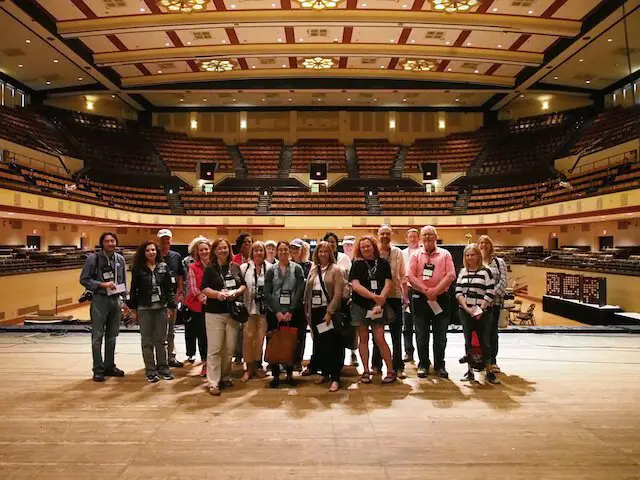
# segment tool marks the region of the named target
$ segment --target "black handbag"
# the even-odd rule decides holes
[[[240,302],[236,300],[227,300],[228,308],[229,313],[233,319],[239,323],[243,324],[248,321],[249,317],[248,311],[244,303]]]

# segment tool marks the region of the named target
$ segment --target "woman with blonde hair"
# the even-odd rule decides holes
[[[185,335],[186,353],[189,360],[194,359],[196,352],[196,342],[198,347],[202,363],[201,376],[206,376],[207,340],[204,313],[204,306],[207,297],[202,293],[201,288],[204,272],[211,261],[211,241],[202,235],[192,240],[189,245],[188,250],[190,255],[195,261],[189,265],[187,272],[187,294],[184,302],[189,310],[189,316],[185,326]]]
[[[490,368],[490,359],[491,353],[489,339],[491,316],[490,306],[494,297],[494,281],[491,271],[483,265],[481,252],[477,244],[466,245],[463,256],[464,267],[460,271],[456,284],[455,295],[459,305],[459,316],[464,332],[466,358],[468,363],[468,372],[463,376],[462,381],[474,381],[472,350],[472,342],[473,332],[477,334],[482,351],[482,357],[486,372],[487,382],[494,384],[500,383]]]
[[[491,238],[486,235],[481,235],[478,240],[478,246],[482,254],[482,261],[491,271],[495,281],[494,298],[490,308],[492,313],[490,332],[489,336],[491,349],[490,368],[493,373],[500,373],[500,369],[497,365],[498,341],[498,325],[501,310],[504,304],[504,297],[508,283],[508,275],[506,263],[503,259],[494,255],[494,246]]]
[[[259,378],[266,378],[266,373],[262,367],[262,351],[266,332],[267,322],[266,318],[267,304],[264,293],[265,277],[266,272],[274,266],[266,262],[265,245],[260,241],[255,241],[251,246],[249,253],[249,261],[240,266],[241,271],[246,287],[244,294],[244,302],[249,314],[249,319],[244,326],[243,341],[243,353],[246,366],[244,376],[240,379],[243,383],[255,376]]]

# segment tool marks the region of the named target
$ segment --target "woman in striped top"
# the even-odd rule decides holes
[[[464,251],[464,266],[461,270],[456,285],[456,298],[459,304],[459,315],[463,328],[465,343],[465,349],[468,365],[468,372],[463,376],[462,381],[473,381],[474,377],[471,358],[472,336],[475,330],[481,346],[487,381],[493,384],[500,383],[495,374],[490,369],[491,348],[489,335],[492,315],[490,307],[494,297],[494,289],[495,285],[493,276],[490,270],[483,265],[481,252],[477,244],[469,244]]]

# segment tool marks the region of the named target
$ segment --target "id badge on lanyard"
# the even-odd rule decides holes
[[[236,287],[236,282],[234,278],[229,274],[227,274],[224,279],[224,282],[225,288],[230,288],[232,289]]]
[[[114,273],[110,266],[108,270],[103,270],[102,274],[103,276],[104,281],[114,281]]]
[[[320,290],[312,290],[312,305],[317,306],[323,305],[322,304],[322,291]]]
[[[368,277],[369,275],[371,291],[378,291],[378,280],[374,278],[377,271],[377,265],[378,267],[377,259],[376,261],[373,268],[372,269],[368,269]]]
[[[429,280],[433,276],[435,268],[435,264],[425,263],[423,269],[422,279],[425,280]]]
[[[160,286],[154,286],[152,290],[151,301],[153,303],[160,302],[161,300],[161,290]]]
[[[280,305],[290,305],[291,303],[291,290],[287,290],[283,289],[280,294],[280,299],[279,301]]]

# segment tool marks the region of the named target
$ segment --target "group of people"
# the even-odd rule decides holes
[[[100,251],[88,256],[81,274],[81,284],[94,295],[91,306],[93,366],[93,380],[103,382],[106,376],[124,376],[124,372],[115,366],[114,353],[122,311],[139,323],[146,379],[152,383],[173,378],[170,368],[184,366],[176,357],[174,337],[177,306],[183,304],[187,362],[195,362],[196,346],[202,360],[201,376],[206,377],[208,393],[218,396],[224,388],[232,387],[232,359],[245,362],[241,382],[267,377],[263,359],[271,372],[270,388],[278,388],[283,372],[285,384],[296,386],[295,370],[302,376],[317,375],[316,384],[328,383],[330,393],[339,390],[346,349],[351,351],[351,363],[358,367],[357,348],[363,368],[360,382],[371,383],[373,375],[382,375],[382,385],[406,378],[405,364],[418,356],[417,376],[426,379],[432,365],[429,351],[430,335],[433,331],[433,374],[444,379],[449,377],[444,360],[454,294],[464,332],[467,372],[461,380],[474,381],[474,332],[481,349],[481,362],[488,382],[497,384],[498,320],[507,285],[506,262],[494,256],[492,240],[485,234],[464,249],[464,266],[456,277],[452,255],[437,245],[437,231],[432,225],[406,231],[407,249],[401,250],[392,244],[393,228],[383,224],[375,236],[345,236],[342,242],[344,253],[338,251],[339,238],[329,231],[313,249],[302,239],[256,242],[247,234],[240,234],[233,247],[224,237],[212,241],[201,235],[190,242],[186,258],[171,249],[172,231],[160,229],[157,242],[147,241],[139,246],[133,259],[130,289],[126,284],[126,266],[124,258],[116,252],[118,237],[109,231],[100,236]],[[291,362],[269,361],[269,344],[284,327],[298,329],[294,341],[288,343]],[[306,369],[301,368],[307,337],[307,326],[311,329],[312,353]],[[385,339],[385,325],[390,330],[391,348]],[[370,362],[369,335],[374,341]]]

